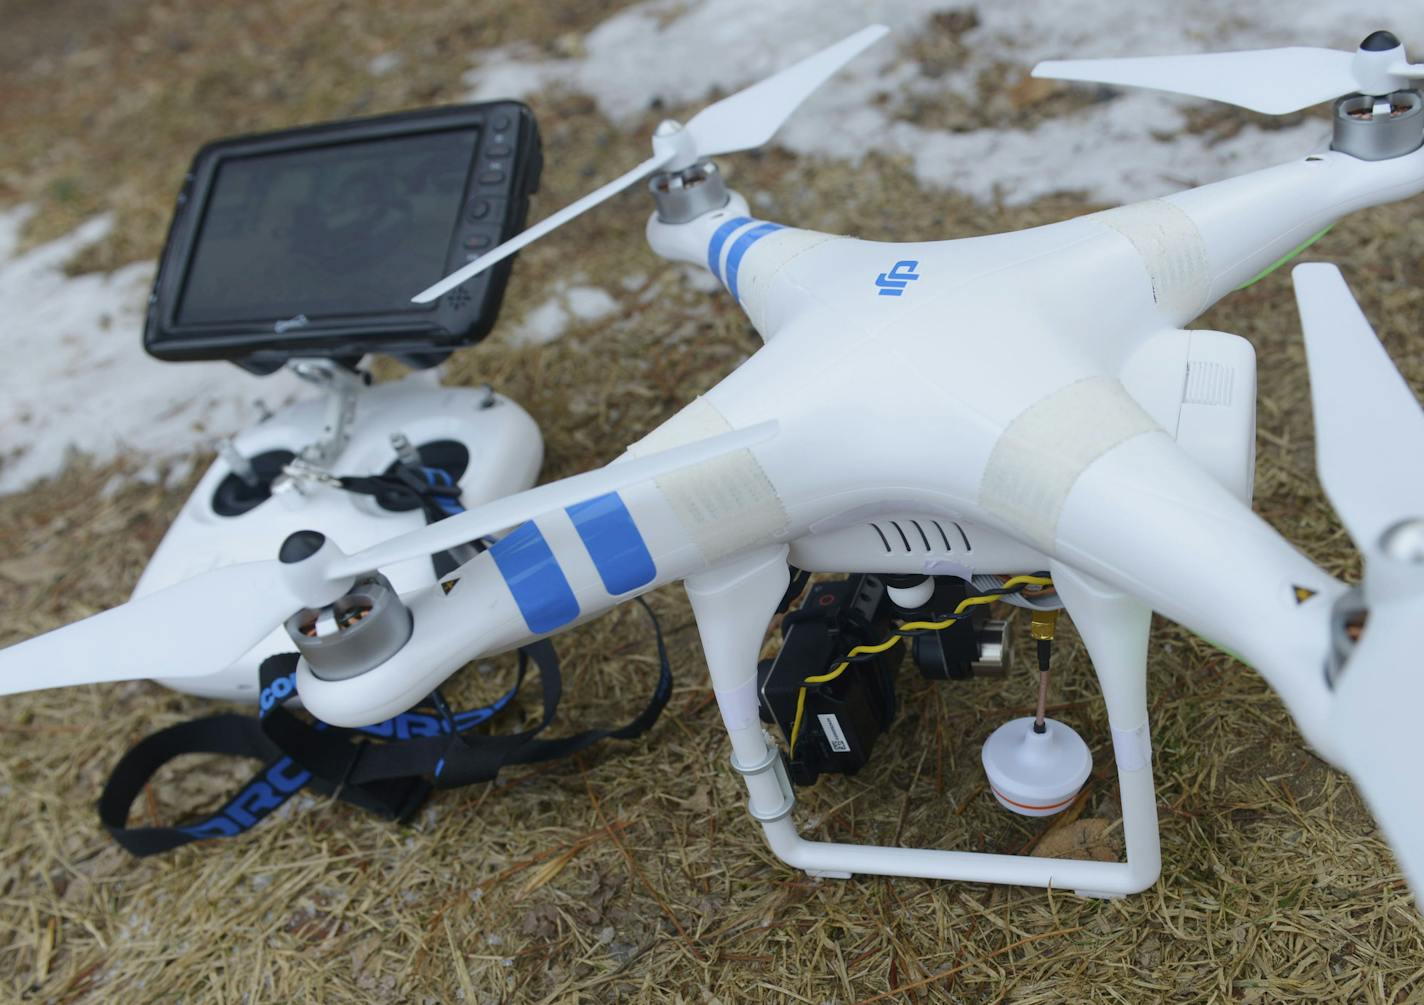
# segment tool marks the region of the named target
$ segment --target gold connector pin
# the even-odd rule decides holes
[[[1030,628],[1030,636],[1037,641],[1052,641],[1055,636],[1056,624],[1061,610],[1034,610],[1031,615]]]

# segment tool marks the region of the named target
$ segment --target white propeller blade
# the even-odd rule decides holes
[[[1424,515],[1424,421],[1424,412],[1362,313],[1338,269],[1327,262],[1297,265],[1292,274],[1303,326],[1317,436],[1317,467],[1321,483],[1359,550],[1367,556],[1377,553],[1382,533],[1402,518]]]
[[[672,159],[676,152],[672,150],[649,159],[629,171],[511,238],[415,296],[413,302],[427,304],[513,254],[544,235],[610,198],[641,179],[648,176]]]
[[[448,550],[550,512],[730,453],[760,444],[774,436],[780,424],[769,421],[633,459],[624,460],[499,499],[351,555],[338,558],[326,574],[329,580],[348,578],[392,563]]]
[[[701,110],[686,124],[699,156],[708,157],[754,148],[766,143],[809,95],[860,53],[888,33],[886,25],[872,25],[746,89]]]
[[[1424,751],[1420,741],[1420,717],[1424,707],[1424,667],[1418,640],[1424,608],[1414,597],[1372,605],[1363,633],[1336,685],[1330,723],[1341,764],[1353,778],[1402,867],[1417,900],[1424,904],[1424,771],[1419,770]]]
[[[1093,82],[1155,89],[1221,101],[1268,114],[1285,114],[1356,91],[1358,87],[1352,70],[1353,54],[1325,48],[1292,47],[1275,49],[1153,57],[1048,61],[1039,63],[1032,72],[1033,77]]]
[[[686,127],[654,135],[654,156],[584,197],[500,245],[413,297],[415,303],[428,303],[567,222],[664,167],[681,170],[700,158],[747,149],[764,144],[816,88],[854,57],[889,31],[884,25],[872,25],[762,81],[713,104],[696,114]]]
[[[1324,263],[1297,265],[1292,274],[1303,324],[1317,437],[1317,466],[1320,480],[1356,545],[1365,556],[1368,615],[1360,639],[1336,679],[1329,723],[1337,759],[1354,779],[1399,860],[1417,898],[1424,898],[1424,772],[1420,771],[1419,719],[1424,710],[1424,664],[1417,641],[1424,608],[1416,587],[1424,566],[1410,565],[1411,556],[1388,553],[1382,546],[1384,532],[1404,520],[1424,516],[1424,474],[1417,459],[1424,455],[1424,412],[1361,312],[1337,267]]]
[[[77,684],[157,677],[173,678],[208,675],[223,670],[265,638],[277,624],[302,606],[285,585],[278,560],[222,567],[54,631],[0,650],[0,695]]]

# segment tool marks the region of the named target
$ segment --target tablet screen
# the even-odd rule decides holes
[[[175,317],[180,324],[262,321],[415,311],[410,296],[444,275],[479,130],[463,128],[222,159],[208,195]]]

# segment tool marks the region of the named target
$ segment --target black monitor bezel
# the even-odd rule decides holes
[[[195,323],[178,321],[183,292],[219,168],[227,160],[454,130],[476,129],[476,140],[458,216],[452,221],[446,256],[447,273],[475,255],[465,244],[472,239],[491,247],[523,229],[530,194],[536,190],[541,163],[538,132],[531,111],[520,102],[504,101],[424,109],[377,117],[311,125],[276,132],[221,139],[205,145],[195,157],[180,192],[151,296],[144,334],[144,348],[157,358],[173,361],[227,359],[258,372],[269,372],[292,358],[355,358],[368,353],[388,353],[420,366],[439,361],[455,348],[480,341],[494,325],[512,264],[510,258],[434,303],[386,313],[320,316],[293,330],[285,317]],[[476,219],[471,209],[480,202],[487,211]]]

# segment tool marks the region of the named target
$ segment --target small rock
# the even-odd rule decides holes
[[[1083,818],[1053,830],[1044,837],[1031,854],[1035,857],[1077,859],[1110,862],[1119,860],[1119,849],[1114,836],[1107,833],[1110,821],[1102,818]]]

